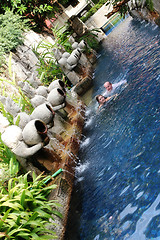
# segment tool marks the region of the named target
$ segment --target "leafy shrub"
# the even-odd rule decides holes
[[[91,30],[90,30],[83,35],[79,40],[82,41],[80,40],[84,40],[90,48],[96,50],[96,51],[99,50],[100,46],[99,41],[98,42],[96,32],[100,32],[99,31],[98,29],[93,29]]]
[[[59,2],[62,6],[63,4],[63,7],[67,8],[70,4],[70,1],[68,0],[59,0]]]
[[[16,158],[16,157],[12,151],[2,142],[1,137],[0,138],[0,168],[2,171],[3,172],[1,177],[1,181],[4,182],[10,178],[15,176],[19,171],[19,163]]]
[[[92,0],[93,3],[96,4],[100,1],[98,0]]]
[[[58,79],[62,78],[63,74],[62,70],[61,69],[56,62],[54,58],[53,52],[52,50],[54,46],[51,44],[42,42],[38,44],[36,48],[33,48],[33,52],[35,53],[39,60],[39,62],[37,65],[37,69],[38,75],[43,83],[45,84],[43,85],[48,85],[52,82],[54,78],[58,78]],[[40,54],[39,52],[39,48],[42,48],[43,50]]]
[[[54,219],[53,215],[58,215],[56,216],[62,217],[62,215],[55,209],[60,206],[55,200],[47,201],[47,197],[51,191],[51,190],[56,188],[56,185],[44,186],[45,177],[43,180],[42,176],[36,177],[33,172],[33,182],[28,182],[28,173],[23,176],[22,175],[9,180],[7,184],[2,184],[0,187],[0,210],[1,214],[0,225],[1,233],[0,237],[3,239],[12,239],[16,240],[25,239],[29,240],[32,239],[36,240],[51,239],[56,238],[56,233],[53,231],[46,228],[51,224],[48,219]],[[52,221],[52,226],[54,224]]]
[[[58,26],[55,26],[52,30],[54,37],[54,44],[49,43],[44,41],[40,42],[36,47],[37,48],[33,48],[33,52],[35,53],[38,58],[40,63],[38,64],[37,69],[39,76],[40,78],[41,76],[41,80],[45,85],[49,85],[53,80],[54,79],[61,79],[63,76],[63,72],[59,65],[55,59],[53,51],[53,48],[59,48],[59,49],[63,47],[67,52],[71,53],[72,49],[72,47],[68,40],[68,38],[69,32],[65,30],[65,27],[58,28]],[[41,49],[40,53],[39,54],[39,49]],[[43,52],[42,50],[43,48]]]
[[[10,98],[17,103],[20,107],[22,111],[27,111],[25,112],[30,113],[33,111],[33,107],[29,99],[22,91],[20,87],[19,87],[15,78],[15,74],[13,73],[12,72],[12,66],[11,61],[12,57],[12,53],[11,52],[9,56],[8,67],[9,77],[8,79],[0,77],[0,82],[2,82],[4,88],[3,93],[2,95],[6,96],[10,95]],[[2,103],[0,101],[0,109],[4,117],[6,117],[10,124],[14,124],[13,121],[13,116],[7,112],[6,112],[4,107]],[[16,91],[16,94],[14,93],[11,95],[10,91],[9,94],[6,90],[5,83],[9,84],[9,85],[13,86]]]
[[[44,85],[48,85],[52,82],[54,78],[59,79],[61,79],[63,75],[61,68],[52,60],[46,61],[44,59],[42,55],[39,59],[40,63],[39,65],[38,63],[37,69],[39,77],[42,76],[41,80]]]
[[[13,121],[13,116],[5,110],[5,109],[4,105],[0,102],[0,111],[6,119],[7,119],[10,124],[14,124]]]
[[[22,20],[22,19],[19,15],[15,15],[12,11],[8,11],[4,13],[6,14],[1,14],[0,17],[0,59],[6,53],[11,52],[9,51],[13,50],[19,45],[23,43],[23,36],[22,34],[25,27],[27,27],[27,26],[26,22]],[[2,58],[0,64],[2,64],[3,63]]]
[[[48,0],[38,0],[40,1],[32,0],[8,0],[6,1],[0,1],[2,2],[0,5],[0,11],[2,12],[7,10],[8,9],[9,9],[15,12],[13,13],[18,13],[18,14],[27,18],[30,19],[30,24],[31,22],[32,27],[37,27],[41,29],[44,27],[45,23],[44,21],[49,14],[52,14],[52,18],[53,17],[55,11],[59,12],[60,6],[54,2],[56,1]]]
[[[70,53],[72,52],[72,46],[70,42],[68,41],[69,37],[71,34],[67,28],[69,27],[66,22],[66,26],[64,26],[60,28],[57,27],[59,26],[56,26],[53,28],[52,29],[53,34],[55,43],[53,47],[55,47],[59,48],[60,46],[64,46],[63,47],[65,50],[66,51]]]

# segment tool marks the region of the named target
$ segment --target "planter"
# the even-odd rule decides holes
[[[25,127],[22,132],[23,139],[26,144],[30,146],[36,145],[37,144],[43,141],[47,136],[47,127],[45,123],[38,119],[33,119],[35,120],[31,120]]]

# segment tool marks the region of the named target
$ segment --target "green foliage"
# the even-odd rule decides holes
[[[45,239],[50,239],[57,238],[55,232],[46,228],[51,224],[49,221],[51,218],[54,222],[54,215],[58,216],[62,218],[62,215],[56,209],[61,206],[55,200],[47,201],[47,198],[52,189],[56,189],[56,185],[44,186],[45,177],[43,180],[41,175],[36,178],[33,172],[33,182],[28,182],[28,173],[23,176],[16,177],[9,180],[7,184],[2,184],[0,187],[0,210],[1,214],[0,225],[1,233],[4,233],[0,237],[3,239],[13,239],[17,240],[22,239],[32,239],[36,240]],[[52,221],[52,226],[54,224]]]
[[[48,85],[52,82],[54,78],[58,78],[58,79],[62,78],[63,74],[63,73],[61,69],[56,62],[55,62],[53,53],[52,48],[53,50],[53,45],[48,43],[42,42],[38,44],[36,48],[33,49],[34,52],[37,56],[39,60],[39,64],[38,62],[37,67],[38,74],[41,80],[44,84],[44,85]],[[38,52],[39,48],[43,49],[44,50],[40,53]]]
[[[6,181],[8,179],[17,175],[19,171],[19,163],[16,158],[16,157],[12,151],[3,143],[0,135],[0,169],[3,169],[3,173],[1,177],[1,182]]]
[[[5,14],[0,14],[0,59],[1,57],[0,63],[0,67],[4,61],[4,54],[9,52],[12,50],[13,50],[19,45],[23,43],[23,36],[22,34],[25,27],[27,27],[27,26],[26,22],[22,20],[22,18],[18,15],[15,14],[11,11],[6,11]]]
[[[130,10],[128,3],[125,3],[121,5],[119,11],[122,17],[126,17],[125,16]],[[147,7],[150,11],[153,11],[154,9],[153,0],[146,0],[146,3],[145,3]],[[140,0],[137,0],[134,2],[134,6],[135,5],[137,10],[140,9],[141,9],[141,3],[144,1]],[[110,4],[112,4],[114,6],[119,3],[119,0],[110,0]]]
[[[100,8],[106,3],[107,4],[105,5],[110,4],[114,6],[120,2],[119,0],[101,0],[99,1],[95,0],[92,2],[96,3],[87,13],[86,15],[81,17],[81,19],[84,23],[85,22]],[[128,13],[129,9],[128,5],[129,4],[125,3],[120,7],[119,13],[120,11],[121,16],[125,17],[126,13]],[[146,0],[146,4],[149,10],[152,11],[154,10],[153,0]],[[137,5],[139,5],[139,2],[142,2],[142,0],[139,0]],[[136,1],[135,2],[136,4]]]
[[[57,79],[61,79],[63,75],[61,68],[53,61],[49,60],[51,61],[44,61],[44,60],[42,56],[39,60],[40,60],[40,64],[39,64],[37,69],[39,76],[42,76],[43,73],[43,77],[42,80],[43,84],[47,86],[52,82],[54,78]]]
[[[62,7],[66,7],[65,8],[69,6],[69,2],[71,1],[68,0],[59,0],[58,2],[62,5],[64,6]]]
[[[69,40],[69,35],[70,37],[71,33],[65,29],[68,28],[64,26],[60,28],[58,28],[58,25],[53,28],[52,29],[53,34],[55,43],[53,47],[56,47],[61,48],[61,46],[63,46],[65,50],[66,51],[70,53],[72,52],[72,47],[70,42],[69,44],[68,38]]]
[[[125,18],[126,14],[127,12],[128,14],[129,9],[128,4],[125,4],[121,6],[119,12],[121,17]]]
[[[92,0],[93,3],[96,4],[100,1],[98,0]]]
[[[146,4],[149,10],[152,11],[154,10],[154,5],[152,0],[146,0]]]
[[[54,79],[60,79],[63,77],[63,73],[61,69],[55,60],[54,54],[53,52],[53,48],[61,48],[61,47],[65,48],[66,51],[71,53],[72,49],[71,45],[68,41],[69,36],[68,38],[69,32],[67,31],[65,31],[64,27],[58,28],[58,26],[57,26],[53,29],[52,29],[54,37],[54,44],[49,43],[44,41],[39,43],[36,48],[33,49],[33,51],[37,56],[39,60],[40,63],[36,66],[38,66],[37,70],[40,78],[45,85],[49,85],[53,80]],[[41,49],[41,51],[38,50]]]
[[[79,41],[84,40],[91,49],[98,50],[100,46],[98,41],[97,38],[96,32],[100,32],[99,31],[98,29],[94,29],[90,30],[86,33],[78,40],[81,40]]]
[[[1,68],[5,61],[5,53],[3,48],[0,44],[0,68]]]
[[[3,47],[5,52],[9,52],[14,49],[20,44],[22,44],[23,41],[21,40],[23,39],[22,34],[24,28],[24,24],[21,17],[18,15],[13,14],[13,12],[11,11],[7,11],[3,16],[1,13],[0,18],[0,43],[2,47]]]
[[[38,26],[41,30],[45,24],[44,21],[48,15],[52,13],[52,18],[55,11],[57,11],[58,13],[59,8],[57,4],[53,3],[55,2],[51,0],[38,0],[40,1],[32,0],[7,0],[0,4],[0,12],[3,12],[9,9],[13,11],[18,14],[30,19],[31,24],[33,27]]]
[[[2,82],[4,86],[5,84],[3,83],[6,83],[14,87],[17,92],[17,94],[15,94],[12,96],[10,96],[20,107],[22,111],[25,111],[31,113],[33,111],[33,107],[30,102],[29,98],[25,96],[25,95],[22,91],[20,87],[17,85],[15,77],[15,74],[12,73],[11,64],[11,62],[12,54],[10,53],[8,65],[8,70],[10,79],[7,79],[0,77],[0,82]],[[8,120],[12,125],[13,123],[13,118],[10,114],[6,112],[2,103],[0,101],[0,108],[2,113]],[[9,94],[4,90],[3,93],[4,96]]]
[[[5,110],[4,106],[0,101],[0,111],[3,115],[8,121],[10,124],[13,124],[13,116]]]
[[[125,18],[126,14],[128,13],[130,9],[129,8],[128,2],[125,3],[124,3],[120,6],[119,7],[119,11],[116,11],[120,13],[121,17]],[[117,5],[119,2],[119,0],[110,0],[109,3],[112,4],[113,7]],[[142,1],[143,0],[138,0],[138,2]],[[135,3],[136,5],[136,0]]]

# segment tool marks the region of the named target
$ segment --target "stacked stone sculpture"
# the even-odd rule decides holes
[[[26,82],[19,81],[18,84],[24,94],[29,98],[32,105],[34,109],[30,115],[25,112],[22,112],[18,104],[13,101],[10,97],[0,97],[0,101],[4,104],[5,110],[13,116],[15,125],[7,126],[2,134],[2,141],[18,156],[25,158],[31,156],[41,149],[44,145],[48,144],[49,140],[47,134],[47,130],[54,131],[52,128],[54,125],[54,117],[57,121],[58,117],[55,118],[55,114],[56,110],[61,116],[62,113],[58,111],[66,106],[66,94],[65,85],[63,81],[59,79],[53,81],[48,87],[42,86],[40,82],[33,75]],[[61,51],[57,48],[53,49],[56,59],[61,67],[67,71],[67,73],[71,72],[77,65],[85,48],[85,44],[84,40],[79,43],[75,41],[73,37],[70,37],[70,41],[72,45],[73,50],[71,54],[64,51],[62,46]],[[78,78],[76,75],[74,79]],[[67,98],[69,94],[67,91]]]
[[[74,43],[72,38],[70,38],[70,39],[73,44],[72,43],[72,48],[73,50],[71,54],[67,53],[69,52],[64,52],[64,53],[60,55],[60,53],[55,54],[55,56],[58,62],[61,67],[71,71],[76,67],[80,59],[81,55],[84,50],[86,45],[83,39],[80,43],[74,41]]]
[[[50,84],[48,88],[44,86],[37,86],[37,88],[32,87],[28,82],[19,82],[18,84],[21,88],[24,94],[30,99],[34,109],[30,116],[26,112],[22,112],[20,107],[9,97],[3,97],[1,96],[0,100],[3,104],[6,111],[10,113],[13,116],[15,125],[7,126],[2,134],[2,140],[17,156],[26,158],[33,155],[49,142],[49,139],[47,135],[47,129],[54,127],[54,121],[55,111],[65,107],[66,104],[65,85],[59,78]]]
[[[46,127],[44,123],[42,121],[38,120],[34,120],[34,122],[31,127],[30,121],[23,130],[19,127],[15,125],[8,126],[3,133],[2,132],[1,138],[5,145],[10,148],[13,153],[20,157],[26,158],[33,155],[34,154],[38,151],[48,142],[48,138],[46,134],[45,139],[42,140],[41,135],[40,137],[40,133],[39,129],[41,125],[45,130],[46,128]],[[26,141],[29,139],[33,141],[31,142]],[[26,131],[28,135],[27,136],[25,135]],[[29,129],[28,126],[27,128],[28,124],[30,124]],[[42,131],[41,134],[43,133]]]

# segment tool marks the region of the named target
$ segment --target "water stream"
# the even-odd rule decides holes
[[[84,137],[79,154],[80,162],[77,168],[76,175],[78,179],[75,184],[75,193],[79,192],[76,202],[78,217],[79,221],[75,231],[74,220],[69,230],[72,234],[72,238],[68,237],[69,240],[131,240],[160,240],[160,133],[160,120],[159,116],[160,106],[160,28],[151,23],[137,21],[129,17],[108,35],[99,56],[94,78],[93,100],[88,106],[86,121],[83,133]],[[126,79],[128,83],[116,100],[111,101],[103,110],[97,113],[97,104],[94,99],[96,95],[104,91],[103,82],[108,81],[113,83],[118,82],[123,79]]]

